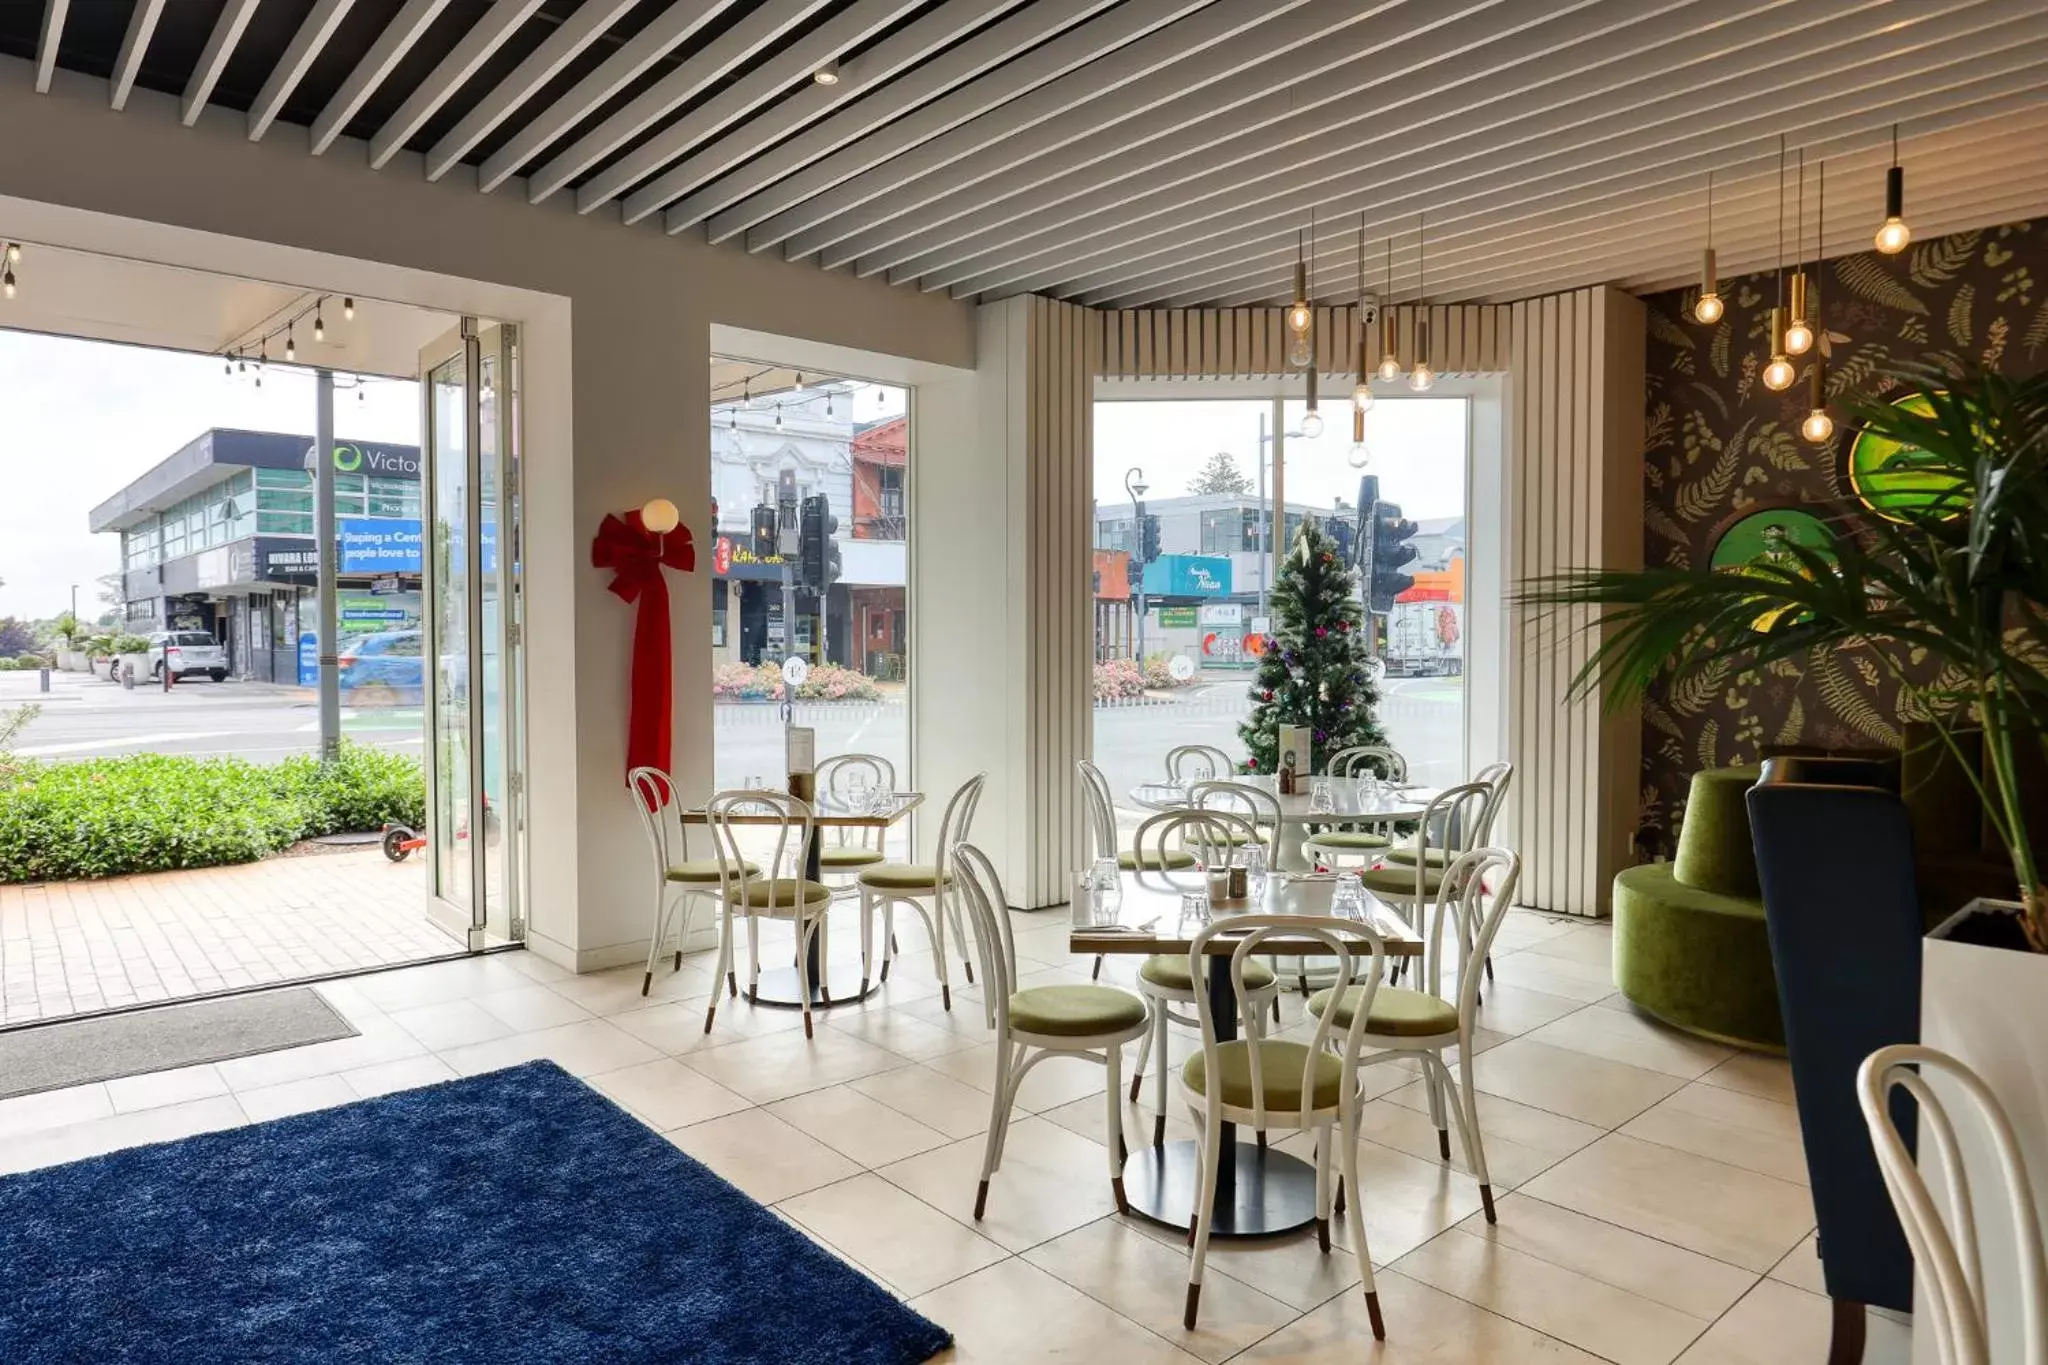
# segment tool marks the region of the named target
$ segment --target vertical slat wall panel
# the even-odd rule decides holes
[[[1643,311],[1640,302],[1609,287],[1506,304],[1429,306],[1430,362],[1440,375],[1504,375],[1504,482],[1508,499],[1507,576],[1511,582],[1577,567],[1628,567],[1641,563],[1640,476]],[[1597,699],[1567,702],[1572,680],[1591,654],[1592,642],[1578,633],[1592,613],[1582,610],[1509,618],[1511,676],[1507,690],[1507,756],[1517,769],[1501,835],[1524,856],[1521,901],[1541,908],[1585,914],[1605,913],[1612,873],[1627,862],[1639,750],[1638,726],[1631,715],[1604,716]],[[1178,351],[1165,342],[1162,310],[1126,311],[1092,333],[1102,342],[1095,373],[1134,377],[1276,378],[1287,374],[1283,309],[1246,307],[1217,313],[1191,309]],[[1324,374],[1350,373],[1357,364],[1357,309],[1344,305],[1317,309],[1317,353]],[[1393,306],[1399,358],[1408,366],[1416,357],[1418,305]],[[1075,522],[1086,522],[1085,466]],[[1073,684],[1087,703],[1084,667]],[[1067,863],[1047,865],[1056,878]],[[1077,539],[1074,562],[1086,562]]]

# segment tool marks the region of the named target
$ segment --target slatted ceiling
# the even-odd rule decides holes
[[[375,140],[386,173],[420,174],[397,150],[426,154],[432,176],[476,165],[480,190],[554,166],[549,189],[579,191],[584,210],[662,219],[667,228],[981,301],[1032,292],[1103,308],[1213,308],[1281,302],[1296,232],[1308,218],[1342,226],[1314,252],[1316,297],[1343,301],[1355,293],[1353,225],[1361,209],[1372,237],[1398,237],[1393,296],[1415,297],[1414,215],[1429,214],[1431,298],[1498,302],[1609,281],[1648,291],[1688,281],[1701,246],[1700,187],[1711,168],[1724,190],[1716,243],[1729,273],[1758,269],[1774,258],[1776,135],[1831,161],[1831,252],[1861,244],[1875,222],[1891,122],[1900,121],[1911,219],[1928,234],[2048,213],[2048,36],[2040,0],[1074,0],[590,0],[617,10],[594,22],[584,0],[541,0],[522,18],[511,0],[324,0],[344,10],[310,56],[292,43],[317,0],[261,0],[210,83],[194,78],[227,0],[166,0],[134,62],[134,85],[180,96],[204,93],[204,110],[248,111],[269,90],[251,130],[268,137],[317,123],[384,37],[429,4],[436,12],[330,122],[335,137]],[[0,53],[34,63],[54,36],[54,66],[111,80],[137,0],[16,0],[0,4]],[[740,26],[764,29],[765,42],[567,167],[562,155]],[[586,79],[662,27],[677,35],[590,99]],[[567,23],[599,27],[562,56],[504,86]],[[854,84],[820,98],[799,69],[829,53]],[[444,64],[467,44],[490,51],[455,80]],[[450,138],[481,105],[491,126]]]

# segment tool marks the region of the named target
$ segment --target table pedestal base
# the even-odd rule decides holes
[[[740,996],[741,1001],[772,1007],[796,1009],[802,1007],[798,974],[794,967],[770,969],[764,967],[760,974],[757,992],[750,993],[743,989]],[[856,963],[851,971],[842,970],[832,973],[832,986],[829,996],[824,992],[826,983],[812,982],[812,1010],[818,1010],[855,1003],[879,989],[879,981],[871,981],[865,993],[858,987],[858,967]]]
[[[1219,1187],[1213,1238],[1267,1237],[1311,1226],[1316,1218],[1316,1183],[1314,1166],[1290,1155],[1244,1143],[1232,1143],[1234,1162]],[[1133,1148],[1123,1170],[1126,1193],[1132,1214],[1185,1231],[1200,1193],[1200,1166],[1197,1143],[1179,1140],[1160,1147]]]

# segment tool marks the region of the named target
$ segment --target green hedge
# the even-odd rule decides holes
[[[424,824],[424,785],[419,763],[411,758],[344,742],[340,761],[326,769],[310,755],[267,766],[232,758],[144,755],[66,762],[22,761],[0,792],[0,882],[61,880],[249,862],[279,851],[304,838],[340,832],[375,830],[387,821]]]

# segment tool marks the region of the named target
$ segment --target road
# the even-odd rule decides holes
[[[140,752],[234,755],[265,763],[315,750],[318,710],[308,690],[255,683],[187,682],[166,693],[143,686],[130,690],[84,675],[55,674],[50,696],[37,695],[35,673],[0,673],[0,712],[26,701],[43,705],[16,743],[17,756],[50,759],[95,757]],[[1249,710],[1246,675],[1219,674],[1168,700],[1098,707],[1095,712],[1095,758],[1116,794],[1159,775],[1163,754],[1176,743],[1206,742],[1241,753],[1237,727]],[[1393,742],[1414,763],[1416,780],[1444,783],[1458,780],[1465,768],[1459,748],[1463,690],[1457,679],[1390,679],[1383,685],[1382,718]],[[715,782],[721,787],[741,787],[750,777],[775,781],[783,770],[783,739],[778,706],[740,703],[714,708]],[[796,707],[796,723],[816,727],[820,755],[853,751],[876,752],[902,763],[907,751],[906,707],[895,699],[876,703],[806,703]],[[344,735],[368,744],[418,754],[422,744],[422,713],[416,706],[383,710],[344,709]]]

